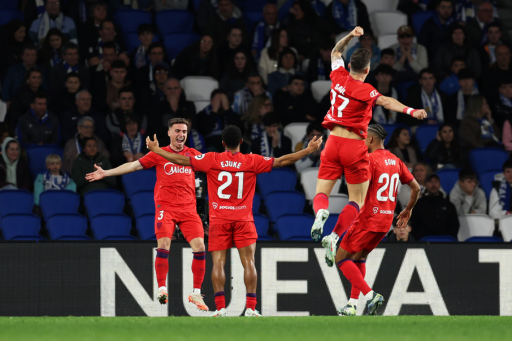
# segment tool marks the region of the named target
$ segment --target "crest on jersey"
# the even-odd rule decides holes
[[[378,211],[378,207],[374,207],[373,210],[373,212],[375,215]]]
[[[213,202],[212,205],[214,208],[215,209],[217,209],[218,205],[216,202]]]
[[[196,155],[195,158],[196,160],[200,160],[204,158],[205,155],[203,154],[199,155]]]
[[[160,223],[159,221],[157,224],[157,229],[160,229],[162,225],[161,221]]]
[[[377,90],[373,90],[370,94],[371,97],[374,97],[378,95],[378,94]]]

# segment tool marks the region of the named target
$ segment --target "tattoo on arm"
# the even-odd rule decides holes
[[[333,62],[338,59],[342,59],[342,54],[348,45],[348,44],[352,38],[352,37],[351,33],[344,38],[339,41],[333,49],[331,55],[331,61]]]

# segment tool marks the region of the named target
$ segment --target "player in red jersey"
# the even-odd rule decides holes
[[[335,260],[338,267],[352,284],[351,298],[346,306],[338,310],[339,315],[351,316],[356,314],[356,303],[361,291],[367,299],[368,315],[374,315],[384,300],[383,296],[374,292],[363,279],[366,271],[365,262],[368,255],[379,243],[385,236],[389,230],[392,223],[396,206],[398,183],[410,186],[411,192],[410,200],[406,208],[399,214],[397,225],[401,227],[406,225],[411,216],[412,210],[418,199],[420,191],[419,185],[402,161],[393,154],[384,148],[384,141],[387,134],[384,128],[380,124],[369,125],[368,134],[365,143],[370,153],[369,158],[369,168],[370,184],[363,208],[355,221],[342,238]]]
[[[349,202],[341,212],[332,234],[322,239],[322,245],[326,251],[326,255],[330,262],[334,262],[336,244],[339,237],[353,222],[364,202],[369,183],[369,159],[364,140],[367,134],[367,128],[372,116],[372,109],[374,105],[381,105],[390,110],[409,114],[418,119],[424,119],[427,115],[423,109],[417,110],[405,106],[391,97],[382,96],[374,87],[367,83],[363,83],[370,69],[371,51],[363,48],[357,50],[352,54],[349,65],[350,73],[345,69],[342,54],[351,39],[363,35],[362,27],[356,27],[349,35],[337,43],[331,53],[332,69],[330,76],[332,81],[331,92],[331,107],[324,120],[322,125],[332,131],[321,155],[321,162],[317,182],[316,195],[313,201],[313,206],[316,213],[316,218],[311,231],[312,240],[319,240],[323,231],[323,226],[329,215],[329,196],[335,183],[344,173],[348,186]]]
[[[217,309],[212,316],[226,316],[224,289],[225,279],[224,267],[227,252],[233,245],[237,247],[244,270],[244,278],[247,292],[245,316],[261,316],[256,309],[256,298],[257,276],[254,257],[256,247],[257,233],[253,218],[252,207],[257,174],[269,172],[274,168],[286,166],[296,162],[319,148],[322,142],[322,138],[316,138],[311,141],[306,149],[295,153],[286,155],[276,159],[259,155],[240,153],[240,145],[242,141],[242,134],[239,128],[235,126],[227,126],[222,133],[222,138],[226,151],[222,153],[208,153],[192,157],[188,157],[168,152],[158,148],[158,141],[151,141],[148,137],[147,144],[149,149],[162,156],[174,163],[187,166],[192,166],[194,170],[207,172],[209,202],[210,206],[210,228],[208,249],[212,254],[213,262],[212,279],[215,295],[215,301]]]
[[[206,254],[204,242],[204,231],[202,222],[196,211],[195,172],[191,167],[185,167],[171,163],[154,153],[150,152],[135,162],[129,162],[110,170],[105,170],[95,165],[96,171],[87,175],[86,179],[90,181],[99,180],[107,176],[116,176],[156,166],[157,179],[154,191],[155,205],[155,231],[158,247],[155,262],[155,267],[159,290],[158,299],[161,304],[166,304],[168,300],[166,281],[169,267],[168,258],[171,240],[177,224],[193,250],[192,270],[193,274],[193,291],[188,300],[201,310],[208,311],[201,294],[201,287],[204,279]],[[181,118],[174,118],[168,121],[168,134],[172,143],[163,150],[186,157],[200,155],[199,151],[185,146],[189,127],[188,120]]]

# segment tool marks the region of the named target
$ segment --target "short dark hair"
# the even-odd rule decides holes
[[[129,122],[133,122],[138,124],[139,130],[140,128],[140,120],[139,116],[133,113],[128,113],[124,115],[123,120],[123,124],[121,128],[122,131],[125,132],[125,127]]]
[[[36,101],[36,99],[47,99],[47,95],[46,93],[42,91],[37,91],[39,92],[36,92],[34,97],[32,101],[31,102],[33,105]]]
[[[142,35],[142,34],[147,32],[154,33],[154,29],[153,28],[150,24],[144,23],[137,27],[137,33],[138,35]]]
[[[217,88],[219,89],[216,89],[211,92],[210,99],[211,100],[218,94],[223,94],[227,96],[227,94],[225,90],[223,89]]]
[[[389,75],[393,76],[394,72],[394,69],[390,66],[386,64],[381,64],[374,70],[375,75],[381,74],[380,73]]]
[[[117,59],[118,60],[114,60],[111,64],[111,70],[114,69],[123,69],[127,70],[127,68],[126,64],[123,60]]]
[[[243,31],[241,27],[242,26],[240,26],[236,24],[234,25],[230,27],[229,27],[227,36],[228,35],[233,31],[231,30],[237,29],[241,31],[243,34]]]
[[[282,59],[285,55],[289,54],[293,55],[294,59],[294,64],[293,68],[295,69],[297,68],[297,64],[298,62],[296,53],[290,48],[288,47],[284,47],[282,51],[279,53],[278,60],[278,67],[279,69],[282,65]]]
[[[474,74],[471,69],[466,67],[466,68],[461,69],[457,75],[459,80],[464,79],[475,79]]]
[[[477,179],[477,175],[476,174],[472,169],[468,168],[463,168],[465,169],[460,170],[458,177],[460,182],[462,182],[468,179],[476,180]]]
[[[78,73],[76,72],[72,72],[68,73],[66,77],[66,81],[70,78],[80,78]]]
[[[148,47],[148,54],[150,54],[153,49],[156,48],[162,48],[163,52],[165,50],[163,44],[159,42],[155,42],[151,43]]]
[[[115,29],[115,25],[113,21],[112,20],[106,19],[107,20],[102,21],[99,26],[99,30],[103,30],[104,24],[107,23],[111,23],[114,27]]]
[[[505,161],[502,167],[503,171],[505,171],[507,169],[512,169],[512,159],[509,159]]]
[[[65,55],[68,49],[74,49],[78,51],[78,45],[72,42],[68,42],[62,46],[61,51],[62,49],[62,54]]]
[[[495,22],[491,22],[493,23],[489,23],[487,27],[487,32],[491,27],[495,27],[498,28],[501,33],[502,31],[502,29],[500,25]]]
[[[419,74],[419,75],[420,80],[424,73],[432,74],[434,77],[435,79],[435,74],[433,70],[429,68],[425,68],[421,70]]]
[[[103,45],[102,49],[112,48],[117,51],[117,47],[115,43],[116,42],[111,41],[109,42],[105,42]]]
[[[384,127],[382,125],[378,124],[372,124],[368,126],[368,132],[370,132],[370,131],[378,138],[383,141],[384,141],[386,137],[388,134]]]
[[[505,75],[499,78],[499,87],[502,87],[500,86],[505,85],[512,84],[512,76],[506,75]],[[460,77],[459,78],[460,80]]]
[[[242,133],[239,127],[238,127],[234,125],[228,125],[223,129],[222,134],[222,140],[228,148],[236,148],[239,146],[242,139]]]
[[[306,82],[305,81],[305,77],[301,75],[297,74],[296,74],[292,76],[291,76],[288,81],[288,85],[292,84],[293,81],[298,80]]]
[[[367,68],[370,66],[371,58],[372,58],[372,54],[370,50],[363,48],[358,48],[352,55],[350,59],[351,69],[352,71],[357,72],[362,72]]]
[[[22,54],[24,54],[26,50],[31,50],[29,51],[36,50],[37,50],[36,46],[33,43],[29,42],[30,43],[25,43],[23,46],[22,50]]]
[[[190,122],[188,119],[182,118],[173,118],[168,121],[168,128],[170,129],[173,125],[178,124],[185,124],[187,125],[187,129],[190,129]]]
[[[260,74],[258,72],[252,71],[254,72],[250,72],[247,76],[245,81],[247,82],[245,83],[248,83],[250,78],[258,77],[263,84],[263,81]]]
[[[118,94],[118,98],[120,97],[122,93],[128,93],[128,92],[133,94],[135,97],[135,93],[134,90],[130,87],[126,86],[128,87],[121,87],[123,88],[119,89]]]
[[[386,48],[382,50],[381,51],[380,57],[382,58],[385,55],[390,55],[394,56],[396,55],[394,50],[390,48]]]
[[[312,122],[308,124],[306,131],[306,136],[315,130],[322,132],[323,135],[325,131],[325,129],[321,124],[320,122]]]
[[[464,62],[465,63],[466,63],[466,59],[464,57],[460,56],[454,56],[451,61],[451,64],[449,65],[453,65],[453,63],[460,61]]]
[[[279,115],[280,114],[278,114],[274,112],[267,112],[263,117],[263,125],[266,126],[271,126],[275,124],[281,125],[281,121]]]

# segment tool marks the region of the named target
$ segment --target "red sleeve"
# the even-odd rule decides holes
[[[410,183],[414,178],[405,164],[400,160],[399,159],[400,169],[400,179],[401,183],[405,185]]]
[[[367,103],[373,107],[375,105],[377,98],[381,96],[381,94],[371,85],[366,83],[361,86],[354,89],[352,96],[358,100],[362,101]]]
[[[254,165],[254,170],[256,174],[271,172],[273,168],[274,158],[270,157],[264,157],[260,155],[252,154],[251,154],[253,159]]]
[[[144,169],[148,169],[154,167],[155,165],[156,167],[158,154],[155,153],[150,151],[144,156],[138,160]]]
[[[209,153],[197,155],[190,157],[190,164],[194,171],[198,171],[205,172],[211,168],[211,164],[213,160],[213,153],[209,152]]]

